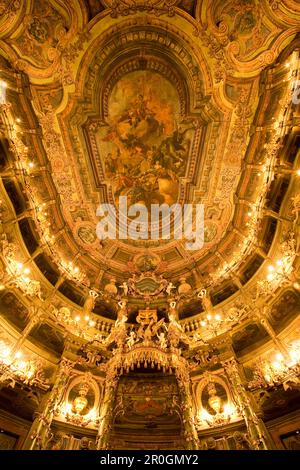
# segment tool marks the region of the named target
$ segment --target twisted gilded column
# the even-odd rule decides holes
[[[184,435],[187,445],[187,450],[195,450],[199,449],[200,445],[197,430],[195,424],[195,417],[193,411],[192,399],[191,395],[190,380],[188,364],[185,359],[176,355],[173,350],[172,356],[173,356],[172,360],[173,366],[175,369],[175,374],[178,384],[180,394],[182,415],[182,420],[184,431]]]
[[[122,362],[122,354],[126,338],[126,322],[128,318],[126,306],[127,302],[126,300],[119,301],[119,309],[116,322],[110,334],[106,339],[107,345],[114,343],[117,345],[113,358],[107,363],[105,383],[104,398],[100,410],[100,422],[96,442],[96,446],[98,450],[104,450],[108,448],[109,440],[112,424],[114,406],[118,382],[118,369]]]
[[[182,420],[184,431],[184,435],[187,445],[187,449],[192,450],[197,450],[199,447],[199,442],[198,435],[195,424],[195,417],[193,412],[193,408],[190,383],[189,366],[186,360],[181,355],[180,342],[187,344],[189,344],[189,340],[187,336],[183,331],[181,326],[178,321],[178,314],[175,301],[170,301],[168,314],[169,318],[168,337],[170,344],[170,349],[172,360],[172,365],[174,369],[180,393],[182,416]]]
[[[118,384],[118,370],[117,368],[118,358],[116,357],[109,363],[108,368],[106,373],[105,388],[103,401],[100,410],[100,423],[97,436],[96,442],[96,446],[97,450],[104,450],[108,449],[110,435],[112,426],[114,406],[116,395],[117,388]]]
[[[257,416],[253,403],[253,396],[245,389],[243,378],[240,371],[238,362],[234,358],[227,360],[223,363],[224,369],[228,377],[230,383],[237,403],[238,403],[241,414],[245,420],[251,444],[254,450],[265,450],[272,449],[273,445],[263,421]]]
[[[74,363],[66,358],[62,358],[59,364],[54,383],[51,391],[46,399],[41,413],[34,421],[24,445],[24,449],[37,450],[45,449],[49,435],[51,425],[57,406],[60,401],[65,388],[69,379],[70,373],[74,367]]]

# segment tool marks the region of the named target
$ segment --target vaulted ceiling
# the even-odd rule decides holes
[[[169,1],[89,0],[21,2],[2,1],[0,25],[1,78],[7,83],[7,100],[10,104],[3,124],[10,125],[9,140],[2,140],[2,162],[3,188],[7,197],[3,219],[5,223],[14,218],[14,223],[7,232],[12,241],[20,244],[23,261],[29,257],[37,279],[42,278],[46,292],[63,276],[59,289],[66,298],[80,305],[90,288],[102,290],[112,276],[118,284],[146,269],[162,275],[176,284],[184,276],[193,287],[209,287],[214,306],[230,298],[264,272],[270,259],[282,256],[282,243],[286,238],[295,208],[290,202],[297,192],[297,179],[293,172],[296,165],[300,123],[299,112],[291,103],[293,72],[299,65],[299,3],[293,0],[275,1],[242,0],[228,1]],[[132,203],[203,203],[205,207],[205,241],[203,249],[188,251],[183,240],[98,240],[95,231],[98,219],[95,212],[100,202],[117,204],[121,195],[127,195]],[[182,318],[198,313],[202,307],[200,302],[192,302],[181,310]],[[104,316],[111,316],[108,305],[98,308]]]

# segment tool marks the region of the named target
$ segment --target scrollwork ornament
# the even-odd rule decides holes
[[[154,14],[155,16],[159,16],[163,14],[167,14],[169,16],[173,16],[175,13],[175,7],[179,2],[179,0],[140,0],[136,1],[132,0],[103,0],[106,6],[111,9],[111,17],[116,18],[119,16],[126,16],[138,13],[144,11],[150,14]]]

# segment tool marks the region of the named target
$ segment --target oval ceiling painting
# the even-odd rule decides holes
[[[159,74],[151,71],[133,71],[122,78],[115,84],[109,99],[109,113],[106,125],[101,127],[97,134],[96,139],[104,169],[105,178],[111,186],[116,204],[121,196],[127,196],[128,204],[145,204],[148,208],[151,204],[158,203],[174,204],[178,199],[180,179],[185,174],[194,131],[192,122],[182,118],[180,114],[180,107],[178,93],[171,83]]]

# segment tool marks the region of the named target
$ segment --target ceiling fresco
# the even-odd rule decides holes
[[[127,196],[128,204],[143,204],[148,207],[155,203],[160,204],[165,203],[170,205],[177,202],[179,190],[180,178],[185,175],[190,148],[192,143],[194,127],[192,123],[185,123],[181,120],[179,99],[176,91],[168,81],[156,73],[145,71],[136,71],[123,77],[115,86],[109,99],[108,105],[109,113],[107,126],[100,129],[96,136],[97,145],[103,162],[105,179],[111,182],[113,193],[117,204],[120,196]]]
[[[151,255],[165,266],[165,275],[178,281],[183,276],[189,276],[191,283],[218,283],[227,266],[245,266],[256,248],[257,236],[266,220],[261,212],[250,225],[247,214],[251,205],[261,209],[266,198],[267,183],[260,168],[279,148],[271,132],[273,118],[278,119],[285,111],[288,88],[284,74],[288,72],[281,57],[297,37],[299,3],[289,0],[280,3],[237,0],[233,2],[143,1],[86,2],[50,0],[38,2],[21,2],[18,10],[9,2],[1,2],[3,13],[0,20],[0,31],[3,66],[20,73],[19,86],[26,97],[12,104],[11,116],[20,120],[14,133],[19,145],[32,161],[34,176],[26,181],[27,196],[34,207],[44,203],[48,210],[33,213],[37,232],[49,261],[61,271],[61,264],[76,263],[84,286],[102,287],[112,275],[121,283],[131,276],[135,257]],[[203,203],[205,210],[205,242],[202,248],[193,252],[186,250],[183,240],[99,240],[96,235],[97,218],[96,211],[99,203],[118,204],[119,198],[126,195],[132,203],[148,206],[152,203]],[[278,73],[271,73],[279,59]]]

